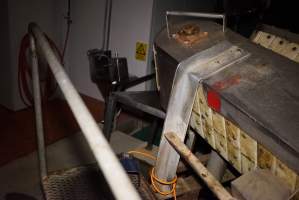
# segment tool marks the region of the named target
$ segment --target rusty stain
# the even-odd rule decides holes
[[[208,36],[208,32],[204,32],[200,30],[200,27],[196,24],[188,24],[184,26],[175,34],[174,33],[174,38],[180,43],[188,47],[190,47],[193,45],[197,43],[204,38]]]
[[[237,75],[234,75],[226,79],[219,81],[215,82],[212,86],[213,89],[217,91],[220,91],[228,88],[234,85],[236,85],[240,83],[241,76],[239,74],[235,74]]]

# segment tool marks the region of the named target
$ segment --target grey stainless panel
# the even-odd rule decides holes
[[[180,139],[184,140],[191,114],[192,108],[198,85],[198,83],[207,78],[228,67],[245,59],[249,56],[249,53],[233,45],[230,42],[224,41],[204,51],[200,52],[180,63],[176,71],[166,116],[163,129],[163,135],[170,132],[176,133]],[[156,165],[156,172],[159,178],[165,180],[172,180],[175,174],[177,165],[179,160],[179,156],[166,140],[165,137],[162,137],[158,154]]]
[[[165,30],[161,32],[156,41],[156,46],[165,52],[171,57],[179,62],[190,59],[193,55],[217,44],[221,41],[227,41],[245,51],[251,53],[248,58],[239,62],[235,63],[213,75],[203,81],[206,89],[213,89],[220,94],[222,107],[220,111],[222,115],[228,118],[237,124],[245,131],[268,149],[291,168],[299,174],[299,77],[299,64],[253,43],[228,29],[225,34],[221,34],[221,26],[213,23],[204,22],[200,22],[201,26],[205,30],[211,29],[208,38],[193,46],[191,48],[180,45],[174,40],[168,38]],[[162,71],[164,66],[158,64],[158,71]],[[173,79],[166,81],[165,79],[164,84],[171,84]],[[161,92],[164,92],[163,85],[161,85]],[[190,95],[191,100],[194,97]]]
[[[239,63],[224,70],[204,81],[204,83],[218,92],[221,96],[223,100],[228,102],[245,114],[250,119],[256,123],[256,126],[264,130],[263,132],[269,136],[278,143],[295,156],[299,157],[299,77],[299,68],[298,64],[279,55],[262,48],[257,48],[257,46],[243,43],[242,48],[252,53],[250,57],[242,63]],[[270,141],[257,141],[267,146],[274,152],[281,153],[274,149],[272,145],[266,144]],[[233,116],[224,108],[220,111],[231,118],[235,118],[238,116]],[[280,159],[284,160],[289,159],[282,155]],[[292,168],[299,168],[293,164],[292,164]],[[248,133],[255,136],[255,133]]]

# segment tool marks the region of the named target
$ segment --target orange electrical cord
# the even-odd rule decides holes
[[[164,196],[166,196],[172,194],[174,199],[175,200],[176,200],[176,190],[177,176],[171,181],[162,180],[158,178],[155,174],[155,168],[153,167],[150,172],[151,184],[153,187],[154,191]],[[128,154],[138,154],[151,159],[155,161],[156,159],[157,158],[152,155],[144,152],[138,151],[129,151]],[[156,186],[156,182],[163,185],[169,185],[171,186],[171,190],[169,191],[161,191],[157,185]]]

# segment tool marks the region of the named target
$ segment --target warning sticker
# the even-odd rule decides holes
[[[148,45],[146,43],[140,42],[136,42],[136,47],[135,56],[136,60],[144,61],[146,60],[147,48]]]

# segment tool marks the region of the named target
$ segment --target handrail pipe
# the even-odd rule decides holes
[[[42,54],[45,58],[59,86],[79,125],[101,170],[113,194],[116,199],[121,199],[140,200],[140,197],[120,163],[102,132],[95,121],[75,88],[63,68],[61,63],[51,48],[41,29],[34,23],[30,23],[28,29],[30,35],[34,37],[35,42],[41,51]],[[34,83],[34,92],[37,100],[40,95],[38,78]],[[35,108],[41,109],[40,100],[35,102]],[[31,70],[34,74],[35,80],[38,76],[38,70]],[[38,119],[42,119],[42,114],[41,111],[36,113]],[[43,136],[42,127],[38,129],[38,135]],[[43,140],[38,140],[40,146],[44,146]],[[44,176],[45,171],[40,175]],[[40,163],[40,167],[44,164]]]

